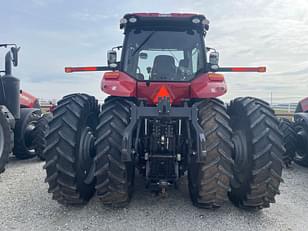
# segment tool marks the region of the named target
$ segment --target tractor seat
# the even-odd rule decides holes
[[[151,73],[151,80],[172,80],[176,78],[176,70],[175,61],[173,57],[168,55],[159,55],[155,57],[152,70]]]

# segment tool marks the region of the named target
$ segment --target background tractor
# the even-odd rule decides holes
[[[282,118],[280,121],[280,128],[284,135],[284,142],[286,150],[285,158],[289,162],[293,160],[298,164],[303,166],[308,167],[308,97],[300,101],[297,106],[295,112],[294,116],[293,121],[286,119]]]
[[[224,95],[228,90],[223,75],[215,72],[265,72],[265,67],[250,68],[238,67],[219,67],[218,62],[219,55],[214,49],[206,48],[204,38],[209,28],[209,22],[203,15],[193,14],[181,14],[137,13],[125,15],[119,24],[125,35],[123,46],[117,47],[108,52],[108,66],[96,67],[66,67],[65,72],[86,71],[109,71],[104,74],[101,84],[102,91],[110,95],[100,107],[94,97],[86,94],[74,94],[66,96],[59,102],[53,113],[54,119],[49,123],[50,131],[47,137],[46,160],[45,166],[49,191],[58,202],[65,204],[79,204],[87,202],[95,192],[104,204],[115,206],[125,206],[133,195],[135,168],[145,178],[145,185],[149,190],[163,193],[170,187],[175,187],[180,178],[187,175],[191,200],[195,206],[206,208],[218,208],[229,197],[234,204],[240,207],[250,209],[260,209],[268,207],[275,201],[275,195],[279,193],[279,186],[281,181],[283,148],[282,135],[278,127],[278,121],[269,105],[262,100],[250,97],[237,98],[231,101],[228,107],[216,97]],[[122,49],[121,61],[117,60],[117,49]]]
[[[45,146],[44,135],[46,131],[46,126],[38,126],[40,120],[42,120],[42,114],[38,99],[25,91],[20,90],[20,80],[12,76],[12,64],[17,67],[18,63],[18,54],[19,48],[14,44],[0,44],[0,47],[5,47],[3,48],[11,47],[10,51],[7,52],[5,58],[5,70],[0,72],[5,74],[0,76],[0,153],[0,172],[4,172],[4,167],[12,150],[15,156],[20,159],[32,158],[37,155],[42,156],[43,151]]]

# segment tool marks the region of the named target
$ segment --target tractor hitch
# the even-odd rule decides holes
[[[191,150],[192,155],[196,156],[197,162],[201,163],[205,161],[207,151],[206,150],[206,141],[205,134],[203,130],[200,126],[198,122],[198,105],[201,103],[195,103],[191,108],[185,103],[183,107],[170,107],[168,113],[161,113],[158,104],[156,107],[146,106],[142,103],[138,107],[135,103],[131,103],[131,119],[130,123],[124,131],[123,133],[122,148],[122,156],[121,158],[123,162],[129,162],[133,160],[132,153],[134,153],[134,150],[137,150],[137,146],[133,147],[132,135],[134,130],[135,129],[140,118],[157,118],[164,119],[162,118],[185,119],[190,120],[194,129],[195,136],[197,137],[196,142],[196,150]]]
[[[163,97],[159,97],[159,101],[157,105],[157,107],[159,114],[168,114],[171,110],[171,108],[170,97],[163,96],[165,97],[161,98]]]

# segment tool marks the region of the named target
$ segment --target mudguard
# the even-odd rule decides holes
[[[297,104],[297,106],[295,112],[297,113],[304,112],[308,112],[308,97],[303,99]]]
[[[301,121],[303,122],[304,120],[304,123],[301,123],[306,125],[306,129],[308,129],[308,113],[300,112],[302,113],[296,113],[294,114],[294,118],[295,122],[297,121]]]
[[[39,103],[38,98],[37,98],[29,93],[25,91],[21,91],[20,94],[20,107],[23,108],[40,108],[40,107]]]

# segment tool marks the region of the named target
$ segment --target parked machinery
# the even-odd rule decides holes
[[[268,207],[275,202],[275,195],[279,193],[279,185],[281,181],[283,148],[282,135],[278,127],[278,121],[269,105],[262,100],[250,97],[235,98],[228,107],[216,97],[225,95],[227,88],[223,75],[215,72],[265,72],[265,67],[251,68],[223,68],[218,65],[218,52],[205,46],[204,38],[209,28],[209,22],[203,15],[193,14],[179,14],[139,13],[125,15],[120,25],[125,35],[123,46],[117,47],[108,53],[108,67],[67,67],[65,72],[86,71],[110,71],[105,73],[101,85],[102,91],[110,95],[100,108],[95,97],[84,94],[73,94],[66,96],[60,101],[54,111],[54,117],[50,124],[50,132],[47,137],[46,160],[45,166],[49,191],[58,202],[66,204],[80,204],[89,200],[95,191],[104,204],[122,206],[128,203],[133,193],[135,167],[145,179],[145,186],[151,190],[164,193],[168,187],[176,186],[179,179],[187,173],[191,200],[195,206],[206,208],[218,208],[229,197],[234,204],[240,207],[250,209],[260,209]],[[117,62],[117,49],[122,49],[121,61]]]
[[[297,106],[294,114],[293,121],[290,121],[286,119],[281,119],[280,124],[280,128],[284,135],[284,141],[286,149],[286,157],[290,160],[294,160],[298,164],[303,166],[308,167],[308,97],[303,99],[299,102]]]
[[[42,155],[42,151],[44,148],[43,136],[42,138],[41,133],[45,133],[44,129],[35,127],[42,116],[42,114],[39,103],[37,98],[24,91],[20,90],[20,80],[12,75],[12,64],[17,67],[18,63],[18,54],[19,48],[14,44],[0,44],[0,47],[5,47],[3,48],[11,47],[10,51],[7,52],[5,56],[5,70],[0,72],[5,74],[0,76],[0,172],[4,172],[4,167],[7,162],[9,156],[12,152],[17,158],[22,159],[30,158],[38,155]]]

